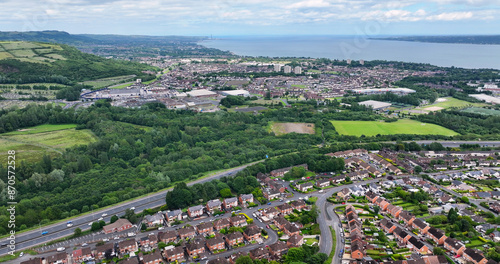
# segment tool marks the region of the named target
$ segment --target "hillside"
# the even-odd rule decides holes
[[[108,77],[126,75],[136,75],[146,80],[150,78],[141,72],[154,69],[153,67],[139,63],[107,59],[95,55],[84,53],[73,47],[62,44],[52,44],[37,42],[11,41],[0,41],[0,83],[35,83],[39,82],[44,83],[48,82],[65,84]]]

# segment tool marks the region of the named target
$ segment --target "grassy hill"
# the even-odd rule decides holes
[[[54,83],[67,84],[75,82],[84,81],[116,76],[131,75],[136,75],[148,81],[148,76],[141,71],[156,70],[154,67],[134,62],[106,59],[95,55],[84,53],[73,47],[62,44],[53,44],[38,42],[14,41],[0,41],[0,83],[45,83],[50,82]]]

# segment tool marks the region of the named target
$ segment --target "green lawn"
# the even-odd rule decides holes
[[[291,87],[304,89],[307,87],[305,85],[299,84],[301,85],[296,84],[292,84],[294,85],[291,85]]]
[[[416,110],[425,110],[432,107],[441,107],[445,109],[449,108],[454,107],[462,108],[470,106],[483,106],[486,104],[480,103],[473,103],[461,100],[451,97],[446,97],[444,102],[440,102],[428,105],[421,108],[416,108]]]
[[[319,241],[317,239],[313,238],[306,238],[304,242],[308,245],[311,246],[315,244],[316,245],[318,245]]]
[[[41,125],[33,127],[10,132],[2,134],[0,134],[1,136],[10,135],[20,135],[35,134],[47,132],[63,130],[75,128],[78,125],[74,124],[59,124],[55,125],[49,124],[43,124],[45,125]]]
[[[374,136],[378,134],[384,135],[401,134],[437,135],[451,136],[459,134],[446,128],[434,124],[424,123],[418,121],[407,119],[403,119],[391,123],[376,121],[331,121],[331,122],[339,134],[345,135],[362,136],[360,135],[370,136]]]

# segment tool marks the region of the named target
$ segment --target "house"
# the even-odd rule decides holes
[[[157,213],[153,215],[147,215],[145,216],[143,221],[148,227],[161,226],[163,225],[164,219],[163,214],[161,213]]]
[[[500,241],[500,231],[495,230],[494,232],[493,230],[493,232],[489,234],[490,238],[495,242],[496,242]]]
[[[65,252],[60,252],[53,255],[48,256],[46,259],[46,263],[49,264],[67,264],[68,262],[67,257],[67,253]]]
[[[316,186],[320,188],[323,188],[331,185],[330,180],[326,179],[322,180],[318,180],[316,183]]]
[[[467,248],[464,250],[463,257],[464,259],[471,262],[475,264],[486,264],[486,263],[488,260],[481,254],[475,250],[471,248]]]
[[[149,236],[144,237],[140,238],[140,239],[139,243],[141,247],[150,247],[150,245],[151,239],[150,241]]]
[[[267,200],[271,200],[279,198],[281,194],[279,191],[273,189],[267,188],[263,190],[263,195]]]
[[[260,228],[255,225],[250,225],[249,227],[248,225],[243,234],[246,240],[249,241],[254,241],[259,238],[260,238],[261,234],[261,232]]]
[[[270,254],[280,257],[288,251],[288,248],[285,242],[279,241],[277,241],[277,242],[270,245],[269,244],[269,248]]]
[[[356,259],[362,259],[366,254],[362,243],[358,241],[359,242],[351,243],[351,258]]]
[[[227,234],[224,238],[227,244],[232,247],[241,243],[243,243],[244,239],[244,237],[242,233],[238,232],[232,232],[234,233]]]
[[[447,170],[447,165],[443,164],[438,164],[434,165],[434,170]]]
[[[337,197],[341,199],[346,200],[350,198],[351,190],[348,188],[343,188],[342,190],[337,193]]]
[[[143,258],[142,263],[145,264],[156,264],[163,263],[163,258],[159,251],[156,251],[150,254],[144,255],[143,254]]]
[[[242,205],[246,203],[246,204],[253,203],[254,203],[254,199],[253,194],[241,194],[239,197],[239,201]]]
[[[164,255],[168,262],[173,262],[177,260],[178,261],[185,259],[184,252],[184,250],[182,246],[177,246],[179,247],[175,247],[169,248],[170,249],[165,248],[164,253]]]
[[[280,213],[276,208],[273,207],[269,207],[262,210],[262,214],[270,220],[271,220],[275,217]]]
[[[302,184],[297,185],[297,189],[302,192],[306,192],[311,189],[313,188],[313,184],[311,182],[307,182]]]
[[[500,213],[500,203],[498,202],[494,202],[490,204],[490,208],[493,210],[498,213],[499,211]]]
[[[405,244],[409,242],[407,241],[412,237],[409,233],[402,229],[398,228],[394,231],[394,235],[400,242]]]
[[[238,206],[238,198],[234,197],[232,197],[224,199],[223,204],[224,208],[226,209],[230,209],[230,208]]]
[[[447,258],[443,255],[436,256],[432,255],[428,255],[426,256],[422,256],[422,260],[424,261],[424,264],[448,264],[448,262]],[[416,262],[415,264],[417,264]]]
[[[285,225],[290,224],[292,224],[289,221],[284,218],[284,217],[281,216],[279,217],[274,218],[274,220],[275,226],[281,230],[283,229]]]
[[[290,214],[291,212],[292,214],[293,209],[294,208],[290,205],[286,203],[285,203],[283,204],[282,204],[276,207],[281,213],[281,214],[286,215]]]
[[[398,218],[400,214],[403,210],[403,208],[399,206],[395,206],[391,204],[387,207],[387,210],[390,214],[396,218]]]
[[[228,259],[222,257],[218,257],[216,258],[211,260],[206,263],[208,264],[228,264],[230,263]]]
[[[453,238],[451,238],[449,237],[445,239],[444,244],[444,248],[449,251],[456,255],[463,255],[463,253],[466,247],[465,246],[463,243]]]
[[[442,196],[437,199],[437,201],[443,204],[447,203],[451,203],[455,202],[455,201],[452,196],[447,194],[443,194]]]
[[[32,258],[34,259],[30,259],[22,262],[19,264],[42,264],[43,262],[42,263],[42,258]]]
[[[222,204],[219,199],[216,199],[208,201],[206,205],[207,211],[213,214],[216,211],[214,210],[220,211],[222,210],[221,205],[222,207]]]
[[[422,254],[426,254],[429,252],[429,248],[423,243],[415,238],[416,237],[411,237],[408,241],[408,247],[414,251]]]
[[[281,183],[276,181],[269,181],[267,184],[269,188],[280,193],[284,193],[286,189],[285,190],[285,186]]]
[[[434,179],[437,181],[449,182],[453,180],[452,179],[450,176],[443,174],[438,175],[434,176]]]
[[[212,223],[210,222],[206,222],[208,223],[201,223],[196,226],[196,232],[201,235],[206,236],[214,234],[214,227]]]
[[[251,250],[250,250],[249,254],[252,259],[265,259],[269,258],[269,251],[267,247],[258,247],[258,248]]]
[[[489,192],[475,192],[474,191],[473,196],[479,199],[487,199],[492,198],[491,193]]]
[[[390,203],[388,202],[384,199],[383,198],[380,202],[379,207],[380,205],[381,210],[386,211],[388,206],[389,206]]]
[[[371,203],[375,203],[376,199],[379,197],[378,194],[375,193],[371,191],[365,194],[365,196]],[[350,189],[346,188],[344,188],[348,190]]]
[[[415,216],[410,213],[407,211],[402,211],[399,215],[399,219],[400,219],[404,221],[406,225],[411,226],[412,226],[414,219],[415,221]]]
[[[185,225],[185,227],[178,229],[178,234],[181,240],[182,239],[189,238],[193,238],[195,235],[195,228],[191,226],[187,227]]]
[[[172,211],[167,211],[166,216],[166,220],[169,222],[179,221],[182,220],[182,211],[180,210],[174,210]]]
[[[298,247],[302,246],[303,242],[303,236],[299,235],[292,235],[287,241],[287,246],[290,247]]]
[[[193,218],[196,217],[201,216],[203,213],[203,206],[201,205],[197,205],[195,206],[189,207],[187,211],[189,217]]]
[[[225,228],[229,228],[231,224],[229,219],[227,218],[222,218],[215,221],[214,222],[214,226],[215,230],[219,231],[220,230]]]
[[[300,234],[300,230],[295,224],[291,223],[292,224],[286,224],[283,228],[284,232],[289,236],[298,235]]]
[[[132,223],[131,223],[126,219],[121,218],[119,219],[113,223],[110,224],[103,227],[103,232],[107,234],[115,232],[119,232],[132,228]]]
[[[80,263],[91,258],[92,258],[92,252],[89,246],[84,248],[78,249],[73,251],[72,254],[73,263]]]
[[[384,231],[384,232],[389,234],[394,232],[393,231],[396,229],[397,226],[393,224],[393,223],[389,221],[385,218],[379,222],[380,226]]]
[[[191,240],[189,244],[186,245],[186,250],[187,254],[191,257],[197,256],[205,252],[205,239],[203,238],[196,238],[198,239]]]
[[[428,224],[423,221],[419,219],[415,219],[412,224],[413,228],[418,229],[421,234],[426,234],[430,227]]]
[[[230,217],[229,220],[231,224],[231,226],[236,226],[238,227],[245,226],[247,225],[246,218],[244,215],[235,215],[237,216]]]
[[[131,239],[122,241],[118,243],[119,252],[122,254],[125,254],[138,251],[138,247],[135,238]]]
[[[216,235],[216,236],[207,240],[206,243],[207,246],[210,251],[213,252],[224,249],[225,247],[224,240],[221,235]]]
[[[134,256],[127,258],[129,259],[125,259],[119,263],[122,264],[140,264],[140,262],[138,261],[142,260],[142,253],[139,253],[140,257],[138,259],[138,256]],[[111,261],[110,263],[112,263]]]
[[[115,250],[114,243],[110,242],[103,245],[96,246],[95,252],[94,255],[96,259],[104,259],[107,251],[111,257],[115,255]]]
[[[239,259],[239,258],[244,256],[248,256],[248,252],[246,253],[244,253],[240,251],[240,252],[235,253],[229,256],[229,261],[231,264],[235,264],[237,259]]]
[[[177,232],[174,230],[170,230],[163,232],[159,232],[158,235],[159,240],[167,244],[171,242],[175,242],[177,239]]]
[[[332,178],[331,177],[331,182],[334,184],[340,183],[344,181],[345,181],[345,177],[347,176],[344,175],[340,175],[336,176]]]
[[[306,208],[307,206],[305,202],[306,201],[300,200],[293,200],[295,201],[291,201],[290,204],[294,210],[296,210],[300,211]]]
[[[441,245],[445,243],[444,242],[446,238],[445,234],[439,229],[432,227],[430,227],[427,234],[437,245]]]

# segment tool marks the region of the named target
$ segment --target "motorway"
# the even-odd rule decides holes
[[[141,212],[146,209],[158,207],[165,204],[165,194],[173,188],[169,189],[130,201],[122,203],[81,216],[66,220],[73,222],[73,227],[67,227],[67,222],[61,222],[38,228],[38,229],[18,234],[15,239],[15,251],[21,250],[44,244],[50,241],[70,236],[74,234],[74,230],[78,227],[84,231],[90,229],[90,224],[102,217],[103,213],[108,215],[102,218],[104,221],[109,222],[112,215],[123,215],[126,209],[134,207],[136,212]],[[237,167],[200,179],[191,182],[187,184],[189,186],[198,183],[203,183],[229,175],[233,175],[247,167],[263,161],[259,161]],[[0,248],[0,255],[6,255],[11,250],[8,248]],[[9,243],[8,237],[0,240],[0,244]],[[44,235],[40,234],[45,231],[49,233]]]
[[[461,144],[468,144],[472,145],[474,144],[478,144],[482,147],[500,147],[500,141],[452,141],[432,140],[422,140],[420,141],[414,141],[415,142],[420,145],[423,144],[428,145],[434,142],[437,142],[441,144],[445,147],[460,147]],[[404,141],[408,143],[413,142],[411,141]]]

